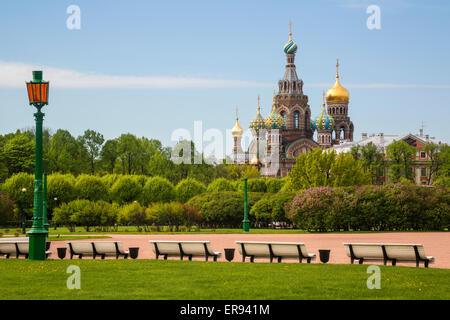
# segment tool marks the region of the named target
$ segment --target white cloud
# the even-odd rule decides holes
[[[109,88],[113,89],[117,88],[134,89],[175,89],[198,88],[222,88],[255,87],[272,87],[276,84],[259,82],[236,80],[230,80],[207,78],[185,77],[155,76],[121,76],[81,72],[73,70],[57,68],[31,64],[0,61],[0,88],[22,88],[25,81],[30,81],[33,70],[44,70],[44,79],[51,81],[52,88]],[[383,83],[353,84],[345,84],[345,88],[392,89],[412,89],[417,88],[440,89],[450,89],[450,84],[405,84]],[[330,88],[334,83],[305,83],[305,87],[320,88]]]
[[[267,86],[267,84],[248,81],[185,77],[153,76],[121,76],[92,73],[79,72],[74,70],[35,65],[23,63],[15,63],[0,61],[0,87],[5,88],[15,88],[24,86],[24,82],[31,79],[31,72],[34,70],[44,70],[44,79],[51,81],[51,86],[57,88],[102,88],[155,89],[171,89],[194,88],[221,88],[244,87],[254,87]]]

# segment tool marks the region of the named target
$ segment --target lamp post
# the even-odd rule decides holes
[[[48,238],[49,222],[48,224],[47,211],[47,173],[44,173],[43,177],[44,179],[43,198],[43,222],[44,226],[47,231],[47,236]]]
[[[57,206],[57,203],[58,199],[59,198],[55,197],[54,196],[55,206]],[[57,226],[56,222],[53,222],[54,226],[54,230],[58,229],[57,228]]]
[[[24,207],[26,202],[25,198],[25,194],[26,194],[27,190],[26,188],[22,188],[22,190],[21,190],[23,195],[22,197],[21,214],[21,220],[22,234],[24,234],[26,233],[25,218],[25,209]]]
[[[247,178],[244,178],[244,214],[243,227],[243,231],[245,232],[249,232],[250,226],[250,222],[248,216],[248,209],[247,190]]]
[[[42,134],[43,120],[44,114],[41,110],[48,102],[49,82],[42,81],[42,71],[33,71],[33,80],[26,83],[28,94],[29,104],[34,106],[38,110],[34,114],[36,125],[35,136],[36,136],[35,159],[34,203],[33,206],[33,221],[31,230],[28,231],[29,237],[29,260],[45,260],[46,256],[46,237],[48,233],[44,226],[43,205],[43,155]]]

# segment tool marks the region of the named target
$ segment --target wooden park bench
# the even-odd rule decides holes
[[[314,254],[307,253],[306,247],[304,243],[286,242],[267,242],[245,241],[236,241],[239,253],[242,255],[242,261],[245,262],[246,257],[250,257],[250,262],[253,263],[255,258],[269,258],[272,264],[273,259],[277,259],[280,264],[283,259],[298,259],[300,264],[305,258],[308,264],[317,256]]]
[[[67,242],[69,249],[70,255],[70,259],[74,259],[72,257],[78,255],[79,259],[81,259],[86,256],[92,256],[94,260],[99,255],[103,260],[107,256],[115,256],[117,260],[122,255],[125,259],[128,258],[128,251],[124,250],[121,242],[110,242],[106,241],[90,242],[85,242],[77,241],[75,242]]]
[[[416,267],[419,267],[420,262],[424,262],[424,266],[428,269],[429,263],[434,263],[434,257],[430,256],[426,256],[423,245],[421,244],[391,244],[369,243],[344,243],[347,256],[349,257],[352,264],[356,259],[361,265],[365,261],[369,260],[374,261],[383,261],[384,265],[386,265],[388,261],[391,261],[393,266],[395,266],[397,262],[409,262],[416,261]]]
[[[28,259],[29,253],[29,245],[28,238],[25,238],[25,240],[21,239],[16,241],[4,241],[0,242],[0,255],[4,255],[6,259],[7,258],[10,258],[11,255],[14,255],[18,259],[21,255]],[[48,258],[51,254],[52,253],[48,250],[51,242],[47,242],[46,245],[46,257]]]
[[[168,257],[179,257],[181,261],[185,256],[191,261],[193,257],[204,257],[207,262],[210,256],[215,262],[221,256],[221,252],[214,252],[212,247],[209,241],[176,241],[154,240],[149,241],[156,256],[157,260],[161,254],[166,261]]]

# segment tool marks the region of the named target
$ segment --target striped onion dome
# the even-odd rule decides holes
[[[285,45],[283,49],[286,54],[295,54],[297,51],[297,45],[290,39]]]
[[[281,129],[285,126],[283,117],[277,112],[276,113],[275,95],[275,91],[274,93],[274,97],[273,106],[271,112],[266,118],[265,122],[267,129]]]
[[[291,22],[289,23],[290,29],[289,36],[289,40],[285,45],[283,49],[286,54],[295,54],[297,51],[297,45],[293,42],[292,37],[292,24]]]
[[[325,106],[325,92],[324,94],[324,99],[322,112],[316,119],[314,123],[315,128],[319,131],[324,130],[331,130],[334,126],[335,122],[332,116],[328,114],[328,113]]]
[[[260,112],[260,98],[258,95],[258,111],[256,116],[250,123],[249,128],[255,130],[260,131],[258,130],[266,129],[265,122],[265,121]]]

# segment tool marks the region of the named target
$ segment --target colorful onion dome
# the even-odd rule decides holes
[[[292,22],[290,22],[290,27],[289,40],[285,45],[283,49],[286,54],[295,54],[297,51],[297,45],[293,42],[292,37]]]
[[[328,113],[325,106],[325,91],[323,94],[323,107],[322,112],[316,119],[314,123],[315,127],[318,131],[325,130],[329,130],[333,129],[335,121],[334,120],[332,116],[328,114]]]
[[[233,136],[238,137],[242,136],[243,132],[243,130],[238,121],[239,120],[238,115],[238,108],[236,108],[236,122],[234,126],[231,131]]]
[[[258,95],[258,106],[257,110],[258,110],[256,117],[250,122],[249,128],[258,131],[266,128],[264,119],[261,115],[260,110],[260,98]]]
[[[328,90],[326,96],[327,103],[328,102],[349,102],[349,94],[348,90],[343,87],[342,86],[339,81],[339,64],[338,59],[336,65],[337,68],[336,81],[333,87]]]
[[[284,128],[284,120],[282,116],[277,112],[276,113],[275,93],[274,91],[273,104],[273,106],[271,112],[266,118],[265,122],[267,130],[268,129],[280,129]]]

